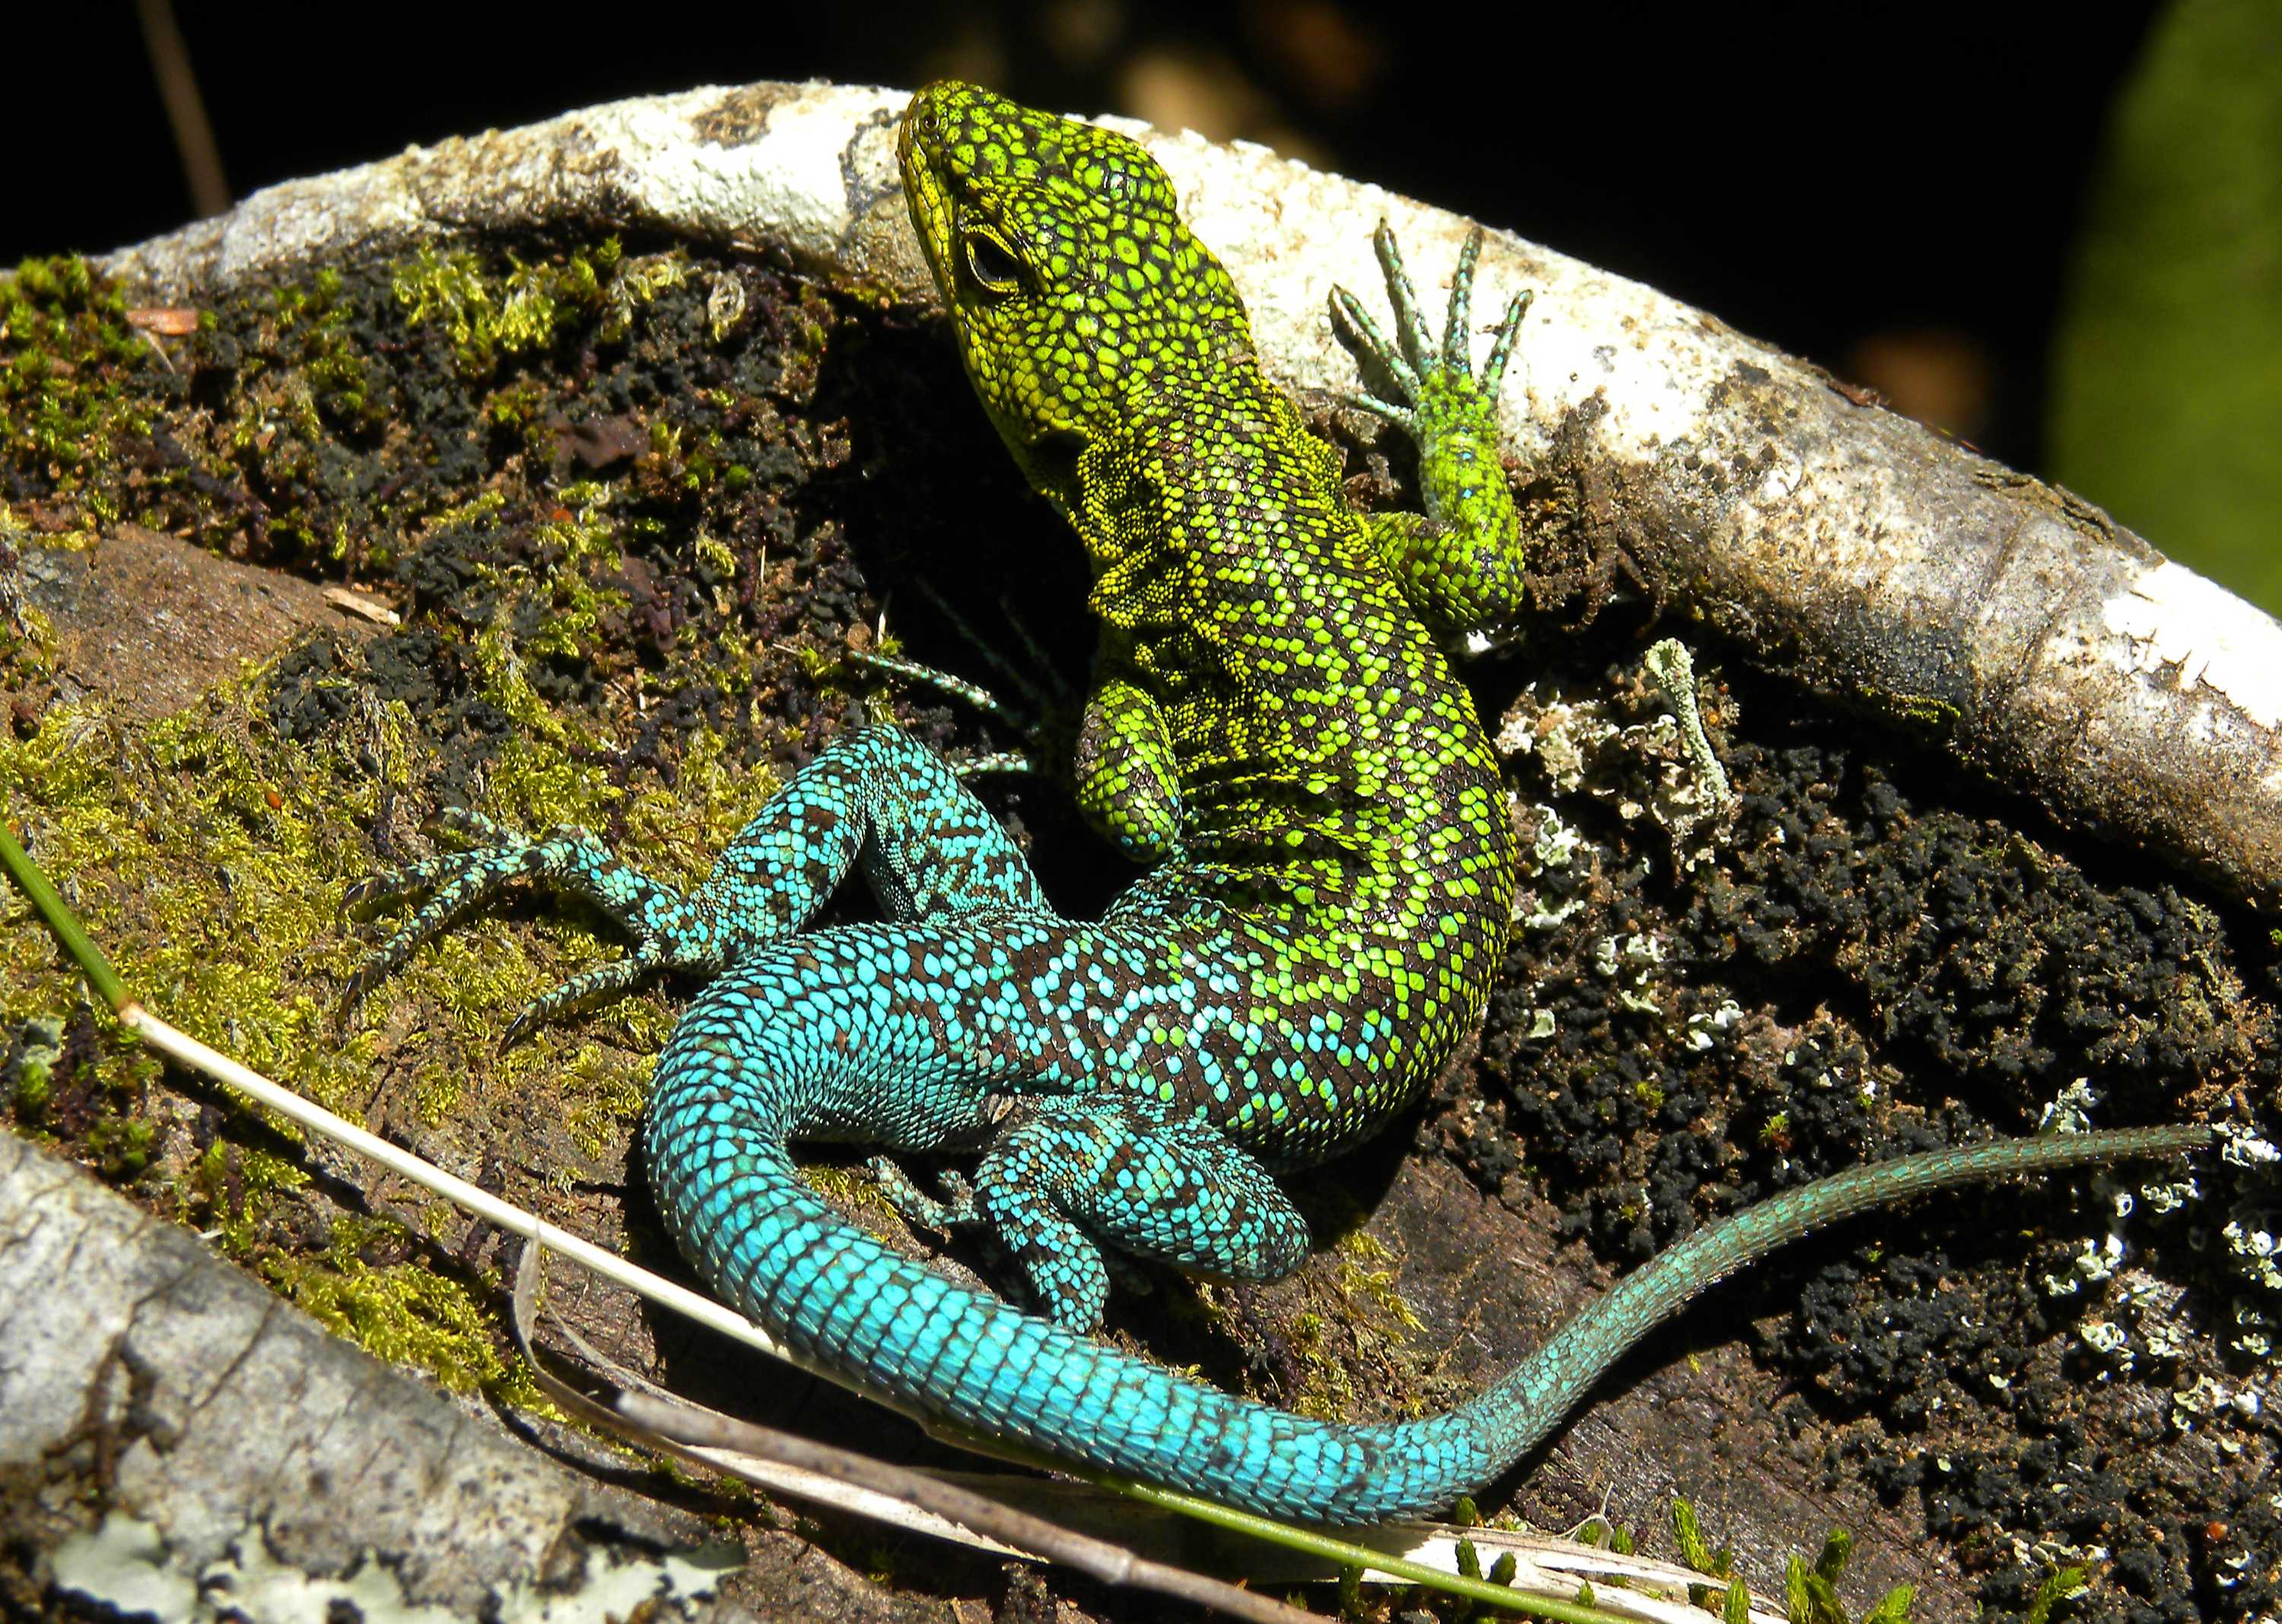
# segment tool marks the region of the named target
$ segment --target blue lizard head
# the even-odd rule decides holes
[[[1250,363],[1251,339],[1243,306],[1222,266],[1182,225],[1172,185],[1159,164],[1128,136],[1041,113],[971,84],[942,81],[915,95],[900,126],[899,155],[911,214],[942,297],[957,329],[966,369],[984,407],[1033,484],[1069,513],[1076,507],[1075,458],[1103,431],[1132,416],[1131,392],[1170,373],[1207,381],[1216,367]]]

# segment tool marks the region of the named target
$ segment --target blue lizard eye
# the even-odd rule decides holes
[[[1024,267],[1005,243],[988,230],[973,227],[964,234],[963,242],[968,271],[974,281],[986,291],[995,295],[1009,295],[1021,290]]]

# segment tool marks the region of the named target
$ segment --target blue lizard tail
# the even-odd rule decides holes
[[[811,1362],[901,1407],[1108,1471],[1291,1520],[1349,1526],[1436,1511],[1494,1478],[1546,1438],[1614,1360],[1705,1285],[1818,1225],[1886,1202],[1973,1180],[2189,1150],[2210,1141],[2205,1128],[2156,1128],[1987,1144],[1861,1167],[1787,1193],[1704,1230],[1626,1278],[1478,1399],[1436,1418],[1389,1425],[1328,1424],[1232,1396],[955,1284],[844,1222],[808,1190],[788,1154],[795,1138],[859,1138],[907,1146],[940,1143],[988,1117],[987,1096],[978,1086],[959,1107],[921,1120],[908,1115],[918,1091],[896,1091],[894,1121],[873,1117],[890,1095],[864,1083],[878,1048],[833,1041],[848,1010],[769,1012],[734,969],[693,1005],[660,1062],[647,1133],[648,1154],[661,1206],[681,1248],[734,1304]],[[756,1044],[756,1022],[768,1025],[774,1041]]]

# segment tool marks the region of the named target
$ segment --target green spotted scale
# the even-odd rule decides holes
[[[1308,1228],[1271,1174],[1329,1158],[1379,1129],[1415,1099],[1480,1017],[1510,926],[1517,853],[1496,758],[1438,640],[1512,620],[1522,606],[1523,532],[1499,461],[1497,394],[1526,301],[1510,304],[1477,374],[1468,305],[1479,233],[1462,253],[1442,339],[1432,335],[1385,227],[1376,239],[1396,321],[1393,339],[1343,291],[1332,302],[1401,398],[1368,403],[1418,439],[1425,514],[1363,517],[1347,502],[1339,459],[1262,374],[1232,282],[1182,223],[1166,174],[1134,141],[949,82],[920,92],[903,118],[899,152],[910,211],[979,399],[1029,480],[1068,521],[1090,560],[1098,648],[1071,773],[1085,814],[1147,869],[1098,921],[1056,913],[1009,835],[946,764],[891,727],[862,727],[829,745],[726,848],[708,881],[686,896],[646,877],[579,830],[530,841],[471,818],[478,848],[417,865],[360,893],[430,897],[358,975],[361,991],[454,917],[520,878],[590,899],[626,927],[633,951],[539,999],[526,1022],[671,967],[708,977],[659,1059],[644,1141],[662,1212],[685,1253],[720,1294],[811,1360],[896,1403],[1097,1467],[1295,1519],[1354,1524],[1439,1509],[1497,1475],[1548,1434],[1616,1356],[1706,1283],[1820,1221],[1963,1180],[2189,1147],[2201,1130],[2149,1130],[1986,1146],[1852,1169],[1709,1227],[1634,1274],[1478,1399],[1440,1417],[1396,1425],[1326,1424],[1237,1398],[1094,1340],[1117,1252],[1239,1280],[1279,1278],[1305,1255]],[[787,1147],[822,1138],[899,1151],[980,1150],[975,1175],[933,1198],[883,1162],[889,1193],[918,1222],[983,1226],[1005,1246],[1035,1312],[959,1286],[846,1224],[804,1185]],[[852,866],[880,897],[886,923],[805,928]]]

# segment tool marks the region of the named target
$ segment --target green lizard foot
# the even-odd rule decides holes
[[[1439,345],[1427,326],[1391,229],[1382,220],[1373,238],[1395,318],[1396,337],[1391,340],[1354,294],[1336,287],[1330,297],[1333,316],[1365,369],[1383,370],[1395,400],[1351,395],[1349,402],[1397,423],[1417,444],[1424,516],[1395,512],[1370,520],[1373,538],[1423,621],[1446,640],[1463,637],[1477,649],[1489,645],[1479,633],[1516,619],[1526,596],[1526,577],[1520,517],[1501,463],[1499,395],[1504,371],[1532,295],[1520,292],[1509,303],[1479,377],[1471,370],[1470,321],[1471,286],[1483,235],[1479,226],[1469,232],[1453,277],[1444,331]]]
[[[1438,346],[1422,313],[1391,228],[1382,219],[1372,237],[1396,322],[1398,339],[1391,342],[1358,299],[1341,286],[1331,290],[1334,319],[1346,325],[1362,357],[1385,369],[1400,400],[1391,402],[1369,394],[1349,396],[1349,403],[1399,423],[1426,448],[1439,432],[1461,427],[1495,434],[1498,391],[1523,318],[1533,296],[1527,291],[1513,296],[1499,325],[1489,356],[1478,378],[1471,370],[1470,322],[1471,284],[1484,234],[1479,225],[1469,231],[1453,277],[1444,331]]]

